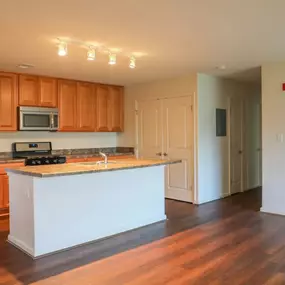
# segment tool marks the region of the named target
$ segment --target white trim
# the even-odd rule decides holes
[[[23,242],[14,237],[10,234],[8,236],[8,240],[7,240],[8,242],[16,247],[26,253],[34,258],[35,257],[33,249]]]

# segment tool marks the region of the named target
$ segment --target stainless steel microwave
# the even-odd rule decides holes
[[[28,107],[19,107],[18,113],[19,117],[19,130],[24,131],[57,131],[59,126],[59,122],[58,109],[56,108],[29,107]]]

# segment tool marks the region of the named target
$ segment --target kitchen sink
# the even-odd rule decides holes
[[[78,164],[87,165],[91,165],[89,166],[96,165],[104,165],[104,161],[99,161],[95,162],[83,162]],[[115,161],[108,161],[106,165],[113,164],[119,163]]]

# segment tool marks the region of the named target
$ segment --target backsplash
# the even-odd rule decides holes
[[[103,152],[110,155],[111,154],[134,154],[134,148],[132,147],[106,147],[104,148],[90,148],[70,149],[63,149],[53,150],[51,154],[56,155],[77,156],[75,155],[82,156],[87,155],[98,154],[99,152]],[[12,153],[10,152],[0,152],[0,159],[3,159],[12,158]]]

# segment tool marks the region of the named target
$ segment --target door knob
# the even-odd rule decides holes
[[[164,157],[165,156],[169,155],[167,153],[163,153]]]
[[[241,150],[240,149],[239,154],[242,154],[244,152]]]
[[[161,156],[162,154],[163,153],[159,152],[155,154],[158,156]]]

